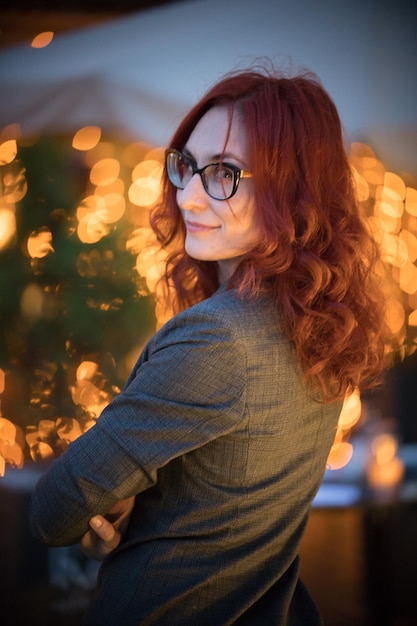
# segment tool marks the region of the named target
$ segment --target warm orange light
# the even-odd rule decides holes
[[[410,262],[414,262],[417,258],[417,236],[408,230],[404,229],[400,232],[399,236],[405,243],[407,247],[408,253],[408,258]]]
[[[0,144],[0,166],[10,163],[16,158],[17,152],[17,143],[15,139],[11,139]]]
[[[22,135],[22,131],[21,126],[17,123],[13,123],[7,125],[0,129],[0,143],[10,140],[16,140],[20,139]]]
[[[75,405],[81,405],[94,417],[98,418],[105,407],[107,406],[111,399],[107,394],[101,392],[99,388],[92,382],[86,379],[81,379],[76,381],[71,390],[72,399]]]
[[[166,253],[155,246],[150,246],[143,249],[137,257],[136,264],[136,268],[140,276],[147,276],[153,267],[158,266],[162,274],[165,268]]]
[[[351,161],[353,164],[370,185],[381,185],[384,183],[385,167],[376,157],[374,151],[366,144],[356,142],[351,143]]]
[[[119,232],[115,225],[118,220],[125,219],[118,243],[133,256],[132,264],[139,276],[134,279],[135,288],[140,296],[154,295],[156,328],[160,328],[173,314],[160,297],[159,291],[165,288],[158,280],[165,271],[166,254],[161,251],[149,224],[149,208],[159,200],[164,150],[142,142],[132,143],[121,149],[119,143],[102,140],[102,130],[97,126],[85,126],[75,133],[72,141],[73,149],[85,152],[78,157],[89,171],[89,181],[85,189],[85,198],[79,202],[76,214],[78,222],[71,220],[71,234],[77,233],[81,242],[87,244],[77,256],[76,268],[80,276],[101,279],[114,265],[106,246],[95,246],[102,238]],[[398,340],[403,356],[417,349],[416,339],[408,340],[408,327],[417,327],[417,190],[407,185],[402,177],[387,171],[367,144],[353,144],[351,156],[352,173],[361,211],[382,249],[381,277],[388,273],[393,282],[388,291],[388,321]],[[104,385],[98,362],[82,360],[67,389],[76,405],[82,407],[82,418],[76,421],[66,416],[53,420],[41,420],[37,426],[28,428],[26,435],[32,460],[46,459],[54,456],[83,431],[93,426],[110,399],[110,385]],[[26,194],[27,184],[24,166],[17,162],[18,147],[33,142],[33,138],[22,137],[19,126],[10,125],[0,132],[0,160],[2,187],[0,210],[0,249],[16,244],[16,205]],[[332,469],[339,469],[349,462],[354,448],[348,442],[349,432],[361,417],[361,400],[359,394],[352,394],[344,403],[328,465]],[[46,289],[29,280],[23,289],[20,301],[20,313],[25,323],[31,323],[48,314],[50,297]],[[37,261],[52,254],[59,237],[52,241],[51,226],[45,226],[31,233],[27,241],[27,250],[34,273],[48,265]],[[20,463],[22,446],[18,440],[7,439],[0,447],[0,475],[7,463],[16,466]],[[116,297],[98,297],[87,295],[87,305],[100,311],[116,310],[124,300]],[[118,367],[132,368],[139,351],[139,346]],[[8,383],[0,369],[0,393]],[[51,220],[45,218],[45,224],[57,223],[51,211]],[[131,367],[126,363],[132,358]],[[52,393],[52,388],[44,393]]]
[[[110,158],[114,158],[115,154],[115,145],[110,142],[106,142],[101,141],[86,151],[84,158],[85,163],[89,168],[93,167],[95,163],[103,159]]]
[[[105,196],[109,194],[117,194],[123,196],[125,189],[125,185],[124,181],[120,178],[115,177],[111,182],[107,182],[97,183],[97,184],[94,196]]]
[[[352,457],[353,453],[353,445],[347,442],[342,442],[334,445],[331,450],[327,460],[327,465],[328,469],[335,470],[340,469],[348,464]]]
[[[356,192],[358,200],[362,202],[368,199],[370,194],[369,184],[365,178],[360,174],[356,168],[352,168],[352,172],[355,183]]]
[[[351,394],[345,398],[340,416],[339,417],[338,428],[343,430],[350,429],[358,422],[361,416],[362,407],[360,395],[358,391],[356,391]]]
[[[387,301],[387,322],[391,330],[395,335],[401,331],[405,322],[405,313],[403,305],[396,299],[392,298]]]
[[[417,290],[417,269],[416,265],[408,261],[400,269],[400,279],[399,283],[402,290],[405,293],[414,294]]]
[[[83,379],[78,379],[72,390],[72,397],[73,401],[76,405],[80,404],[86,407],[90,406],[92,404],[97,404],[99,399],[99,391],[97,387],[90,381]]]
[[[33,231],[28,238],[27,245],[27,250],[30,257],[35,258],[42,258],[55,251],[52,245],[52,235],[50,231],[43,228],[36,231]]]
[[[96,243],[109,233],[109,229],[106,223],[107,211],[106,202],[104,198],[95,195],[84,198],[77,209],[76,215],[79,222],[77,230],[77,234],[80,240],[84,243],[92,244]]]
[[[126,206],[124,196],[119,193],[109,193],[100,197],[104,204],[104,208],[100,214],[101,220],[106,224],[111,224],[116,222],[121,219],[125,211]]]
[[[0,209],[0,250],[7,247],[14,237],[16,232],[16,219],[14,211],[7,209]]]
[[[171,319],[173,315],[173,311],[168,307],[161,298],[158,298],[158,292],[156,289],[156,296],[155,315],[157,322],[157,328],[161,328],[165,323]]]
[[[108,190],[120,188],[117,184],[118,179],[110,185],[103,187],[98,187],[95,195],[85,197],[77,209],[76,215],[79,222],[77,233],[79,238],[82,242],[92,244],[97,242],[109,233],[108,224],[112,224],[121,219],[124,214],[126,206],[124,195],[116,191],[112,192],[107,192]]]
[[[374,158],[365,159],[363,161],[363,168],[362,172],[367,181],[372,185],[379,185],[383,184],[385,172],[385,168],[382,162]]]
[[[56,436],[55,422],[51,420],[40,420],[37,427],[35,426],[28,426],[26,430],[26,442],[29,447],[31,457],[33,461],[52,459],[54,456],[54,452],[52,446],[47,441],[51,438],[55,438]]]
[[[20,305],[22,313],[25,318],[34,319],[41,317],[44,303],[44,294],[39,286],[33,283],[29,283],[23,291],[20,300]]]
[[[36,48],[43,48],[49,45],[51,42],[54,36],[54,32],[52,31],[46,31],[41,33],[40,33],[32,39],[31,47]]]
[[[375,159],[375,154],[371,147],[368,144],[360,142],[352,142],[350,148],[352,157],[358,157],[362,159],[368,158]]]
[[[76,380],[89,380],[93,379],[96,374],[98,370],[98,364],[92,361],[83,361],[78,367],[76,373]]]
[[[400,483],[404,475],[404,463],[396,456],[398,448],[398,442],[392,435],[386,434],[381,434],[374,438],[371,448],[373,456],[368,468],[367,475],[369,484],[375,488],[396,486]]]
[[[90,195],[85,197],[81,200],[80,204],[77,209],[76,214],[77,219],[80,221],[89,214],[94,213],[98,213],[105,210],[105,203],[102,198],[98,195]]]
[[[404,200],[406,193],[406,187],[404,182],[402,178],[398,175],[391,172],[386,172],[384,178],[384,190],[387,196],[394,200],[398,200],[400,201]]]
[[[386,233],[398,234],[401,228],[401,218],[397,217],[393,214],[389,214],[386,210],[387,206],[382,205],[380,201],[376,201],[374,206],[374,210],[375,216],[384,232],[384,238]]]
[[[27,183],[25,173],[25,169],[21,168],[17,173],[5,172],[3,176],[3,202],[9,205],[13,205],[21,200],[27,194]]]
[[[56,422],[56,431],[60,439],[66,443],[70,443],[78,438],[82,433],[80,425],[78,421],[72,418],[58,418]]]
[[[393,234],[387,234],[384,238],[382,244],[382,257],[384,261],[396,267],[401,267],[408,261],[408,249],[405,241],[398,236]]]
[[[132,232],[129,236],[126,243],[126,249],[130,252],[134,254],[138,254],[153,242],[154,242],[154,235],[153,231],[149,228],[145,227],[139,227]]]
[[[40,420],[38,426],[38,433],[40,437],[46,439],[55,434],[55,421],[51,420],[49,420],[43,419],[45,420]]]
[[[20,469],[23,467],[24,461],[24,457],[22,449],[16,442],[12,444],[10,443],[6,443],[0,440],[0,454],[7,464],[15,468]]]
[[[80,219],[77,230],[77,234],[81,242],[89,244],[93,244],[98,242],[109,233],[109,228],[97,213],[91,213],[84,216]]]
[[[0,440],[4,441],[7,443],[14,443],[16,439],[16,435],[17,429],[16,425],[9,420],[2,417],[0,417]]]
[[[54,452],[52,447],[47,443],[43,441],[37,440],[29,446],[30,450],[30,455],[33,461],[43,461],[54,458]]]
[[[133,181],[128,193],[130,201],[134,204],[140,206],[149,206],[156,202],[159,196],[161,188],[161,180],[163,169],[161,162],[151,159],[142,162],[133,169],[132,176]]]
[[[162,260],[160,262],[150,267],[146,275],[146,284],[150,292],[154,292],[157,284],[159,281],[165,270],[165,264]]]
[[[377,205],[382,213],[395,218],[401,218],[404,210],[404,205],[403,198],[399,194],[397,190],[384,186],[379,186],[375,196]]]
[[[132,169],[141,161],[143,160],[145,154],[151,149],[150,145],[144,142],[135,142],[126,146],[122,152],[121,159],[124,164]]]
[[[405,209],[409,214],[413,216],[417,216],[417,190],[408,186],[406,190],[405,203]]]
[[[120,170],[120,164],[117,159],[110,158],[106,158],[100,160],[93,165],[90,172],[90,181],[95,185],[110,185],[118,178]]]
[[[14,424],[10,420],[0,417],[0,476],[4,476],[6,463],[11,466],[17,468],[22,468],[24,461],[23,449],[24,439],[21,430]]]
[[[101,136],[101,131],[100,127],[94,126],[87,126],[78,130],[75,134],[73,138],[72,144],[73,148],[81,151],[85,151],[89,150],[93,148],[99,143]]]

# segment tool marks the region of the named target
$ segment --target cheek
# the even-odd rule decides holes
[[[245,212],[244,218],[243,218],[248,232],[252,233],[253,239],[257,240],[260,236],[260,227],[255,206],[253,201],[249,203],[249,204]]]
[[[238,245],[246,250],[253,248],[258,244],[261,238],[261,231],[257,221],[253,214],[246,214],[245,216],[240,218],[239,220],[235,219],[230,231],[238,244]]]

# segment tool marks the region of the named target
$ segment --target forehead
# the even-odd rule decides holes
[[[230,110],[226,107],[214,107],[207,112],[200,120],[195,127],[188,140],[185,147],[195,158],[206,160],[226,153],[236,157],[238,159],[244,159],[246,155],[246,140],[243,125],[238,115],[234,112],[231,119]]]

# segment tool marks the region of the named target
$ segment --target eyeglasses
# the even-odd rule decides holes
[[[250,172],[245,171],[232,164],[221,162],[209,164],[200,169],[196,167],[195,162],[182,153],[174,149],[168,149],[165,154],[167,175],[171,183],[178,189],[184,189],[195,174],[199,174],[201,178],[203,186],[208,195],[214,199],[219,200],[228,200],[236,193],[240,179],[253,176]]]

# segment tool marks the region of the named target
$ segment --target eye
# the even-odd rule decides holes
[[[178,163],[178,167],[181,178],[188,177],[192,177],[194,169],[194,164],[192,160],[183,155],[179,161]]]
[[[234,177],[234,173],[233,169],[228,166],[224,164],[213,164],[209,175],[219,181],[232,181]]]

